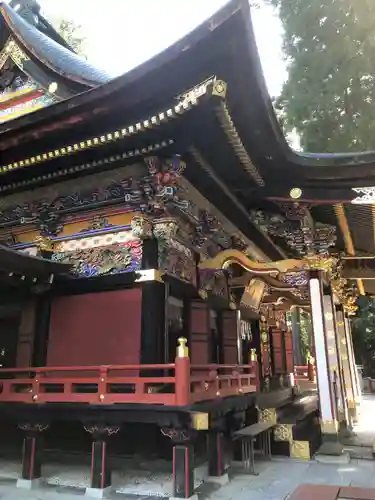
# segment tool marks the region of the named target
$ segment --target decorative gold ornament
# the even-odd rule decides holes
[[[301,198],[302,194],[302,190],[300,188],[296,187],[295,187],[290,190],[290,197],[295,200]]]
[[[48,92],[52,94],[56,93],[56,92],[58,88],[58,84],[56,82],[52,82],[49,86],[48,88]]]
[[[178,358],[187,357],[189,356],[189,350],[187,346],[187,339],[183,337],[179,337],[181,338],[178,338],[178,344],[176,352]]]
[[[199,297],[203,300],[206,300],[208,296],[208,294],[206,290],[200,289],[198,292]]]
[[[193,412],[191,415],[192,425],[193,429],[200,431],[201,430],[208,430],[209,428],[209,417],[208,413],[198,412]]]
[[[267,409],[262,409],[258,410],[258,417],[259,422],[267,422],[276,424],[277,423],[277,419],[276,408],[265,408]]]
[[[142,215],[137,215],[132,218],[131,223],[132,234],[136,237],[142,239],[152,238],[152,221],[149,217]]]
[[[53,241],[52,238],[45,236],[38,236],[35,240],[36,243],[38,247],[39,251],[43,251],[54,252],[56,249],[56,242]]]
[[[290,444],[293,440],[293,425],[291,424],[277,424],[274,430],[274,440],[280,442],[290,442]]]
[[[257,349],[254,348],[250,349],[250,360],[253,361],[257,361],[257,355],[256,350]]]
[[[310,460],[311,456],[310,447],[310,445],[308,441],[302,441],[296,440],[291,442],[290,447],[290,456],[297,459],[304,460]]]
[[[320,422],[321,430],[323,434],[337,434],[339,426],[337,420],[321,420]]]
[[[327,254],[327,255],[310,254],[305,256],[305,270],[320,270],[331,274],[333,270],[334,270],[338,263],[338,259],[335,257]]]
[[[7,44],[6,50],[9,55],[17,66],[22,70],[23,68],[24,62],[26,62],[30,60],[30,58],[19,46],[15,41],[14,39],[10,39]]]

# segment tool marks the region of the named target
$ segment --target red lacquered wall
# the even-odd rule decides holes
[[[34,340],[35,318],[35,300],[30,300],[23,304],[22,309],[20,323],[18,331],[18,339],[16,361],[16,367],[27,367],[31,366],[32,360],[33,344]]]
[[[47,361],[48,366],[107,365],[112,364],[138,364],[140,359],[141,313],[142,289],[130,289],[55,298],[52,304]]]

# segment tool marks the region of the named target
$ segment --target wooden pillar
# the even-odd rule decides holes
[[[43,451],[42,434],[48,427],[48,424],[36,423],[22,423],[18,426],[24,433],[21,477],[17,482],[17,487],[28,489],[31,489],[39,486],[42,474],[42,455]]]
[[[165,360],[165,344],[166,326],[165,322],[166,306],[166,291],[164,283],[156,281],[142,283],[142,306],[141,329],[141,351],[140,360],[141,364],[162,364]]]
[[[341,362],[342,362],[343,379],[344,395],[347,402],[349,422],[351,426],[356,418],[356,407],[354,391],[354,386],[355,380],[353,380],[353,376],[351,366],[350,367],[351,361],[348,346],[347,336],[343,306],[341,304],[336,306],[336,321],[338,338]]]
[[[86,425],[84,429],[91,434],[92,438],[91,474],[90,487],[86,489],[86,495],[98,498],[103,498],[105,494],[111,488],[111,469],[108,457],[108,439],[113,435],[118,433],[120,429],[119,427],[107,426],[100,424]]]
[[[353,384],[354,395],[357,407],[360,403],[362,392],[359,381],[358,373],[357,371],[354,352],[353,341],[352,337],[350,321],[346,315],[344,320],[345,326],[347,342],[349,358],[350,362],[350,368],[352,376]]]
[[[333,322],[332,306],[332,302],[325,301],[326,311],[324,307],[323,296],[323,284],[321,271],[310,271],[309,284],[311,304],[313,331],[316,354],[317,382],[319,398],[321,428],[324,442],[321,450],[321,454],[337,455],[341,454],[343,450],[338,443],[338,416],[337,407],[334,394],[333,375],[330,371],[329,349],[327,333],[326,334],[327,324],[325,317],[327,313]],[[333,325],[331,335],[330,344],[334,338]]]
[[[302,365],[306,362],[303,359],[301,349],[301,341],[300,334],[301,336],[300,320],[301,322],[300,313],[300,309],[296,307],[291,312],[292,328],[293,348],[295,364],[298,365]]]
[[[186,499],[192,497],[194,493],[194,435],[190,429],[161,428],[162,434],[170,438],[173,444],[172,461],[173,497]]]
[[[333,302],[333,298],[331,290],[327,289],[323,297],[324,315],[327,342],[329,370],[331,375],[334,388],[335,398],[337,409],[337,416],[339,423],[347,423],[347,410],[342,373],[342,362],[340,354],[340,345],[338,341],[338,333],[335,307]]]
[[[237,340],[237,363],[240,365],[244,364],[243,359],[243,344],[244,342],[241,329],[241,324],[242,326],[241,319],[241,312],[240,310],[236,310],[236,320]]]
[[[263,379],[265,390],[270,390],[270,378],[272,375],[271,359],[270,352],[269,329],[267,322],[265,318],[261,318],[259,327],[260,329],[260,352],[261,370],[261,374]]]
[[[167,297],[166,290],[166,286],[164,282],[155,280],[141,283],[142,291],[141,343],[140,364],[161,364],[165,362],[166,322],[166,301]],[[158,269],[158,241],[152,238],[143,240],[142,270],[153,269]],[[150,375],[149,371],[144,375]]]
[[[208,468],[208,473],[210,480],[222,484],[229,481],[227,470],[227,462],[228,464],[227,455],[228,451],[227,442],[227,438],[222,430],[218,429],[211,429],[207,435]]]
[[[286,368],[286,370],[287,374],[294,373],[294,357],[293,340],[293,336],[291,328],[287,328],[284,333],[285,345]]]

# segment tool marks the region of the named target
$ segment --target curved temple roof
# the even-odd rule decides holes
[[[61,119],[103,106],[113,115],[120,105],[123,111],[137,104],[139,115],[143,114],[145,100],[152,99],[156,102],[164,96],[171,99],[191,86],[195,85],[214,74],[228,83],[228,104],[243,142],[252,159],[262,171],[262,176],[273,181],[277,179],[278,193],[269,185],[269,197],[287,193],[290,187],[284,180],[293,178],[295,184],[311,189],[311,198],[323,188],[330,199],[342,197],[341,188],[349,196],[351,187],[375,184],[375,153],[352,154],[304,154],[293,151],[288,145],[277,121],[265,83],[252,28],[248,0],[233,0],[211,18],[191,33],[157,56],[126,74],[86,94],[77,96],[64,105],[52,107],[50,115]],[[89,67],[86,62],[78,62],[76,56],[44,35],[21,18],[8,6],[3,5],[2,9],[10,26],[15,30],[27,50],[33,52],[46,66],[74,81],[91,85],[108,81],[105,76]],[[48,119],[49,110],[42,110],[32,116],[36,128],[38,119]],[[26,117],[13,125],[19,128],[31,118]]]
[[[27,15],[22,16],[22,8],[20,13],[4,2],[0,2],[0,29],[9,31],[1,34],[1,39],[12,37],[20,47],[28,55],[38,68],[39,72],[30,68],[28,72],[30,77],[34,79],[43,86],[39,74],[40,70],[48,74],[47,82],[57,82],[66,85],[70,92],[66,93],[63,97],[71,96],[110,81],[110,77],[98,69],[92,66],[83,58],[74,53],[62,39],[60,35],[48,24],[44,18],[40,18],[36,26],[31,21],[38,18],[36,14],[26,9]],[[37,28],[39,23],[43,31]]]
[[[290,189],[295,186],[301,188],[304,200],[330,205],[355,198],[352,187],[375,186],[375,153],[316,155],[297,153],[288,146],[274,112],[264,79],[252,27],[248,0],[232,0],[226,6],[188,35],[154,58],[122,76],[72,98],[0,126],[0,138],[2,190],[27,189],[39,182],[56,182],[58,176],[85,174],[90,169],[108,168],[108,163],[120,164],[153,151],[153,147],[162,145],[182,155],[192,167],[187,169],[186,176],[214,205],[223,206],[222,212],[229,218],[229,204],[234,222],[247,219],[253,208],[275,209],[274,201],[289,200]],[[337,223],[332,208],[327,216],[318,207],[312,215],[324,222]],[[18,21],[18,26],[29,43],[39,41],[39,35],[24,29],[25,21]],[[46,46],[38,49],[39,61],[43,61],[50,52]],[[345,246],[351,254],[358,241],[351,245],[347,240]],[[375,228],[374,235],[368,236],[374,243],[370,251],[375,253]],[[345,228],[345,222],[341,217],[340,227]]]

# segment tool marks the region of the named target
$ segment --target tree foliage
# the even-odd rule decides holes
[[[84,57],[84,51],[85,37],[81,33],[81,26],[75,24],[72,20],[61,19],[56,23],[58,32],[75,52],[80,55]]]
[[[268,0],[278,9],[284,30],[284,50],[288,66],[289,77],[276,103],[276,107],[286,133],[294,129],[300,134],[302,150],[309,152],[348,152],[375,149],[375,2],[370,0]]]
[[[368,297],[361,297],[357,299],[359,308],[356,316],[352,321],[353,338],[357,361],[363,364],[368,374],[374,375],[375,371],[375,299]]]

